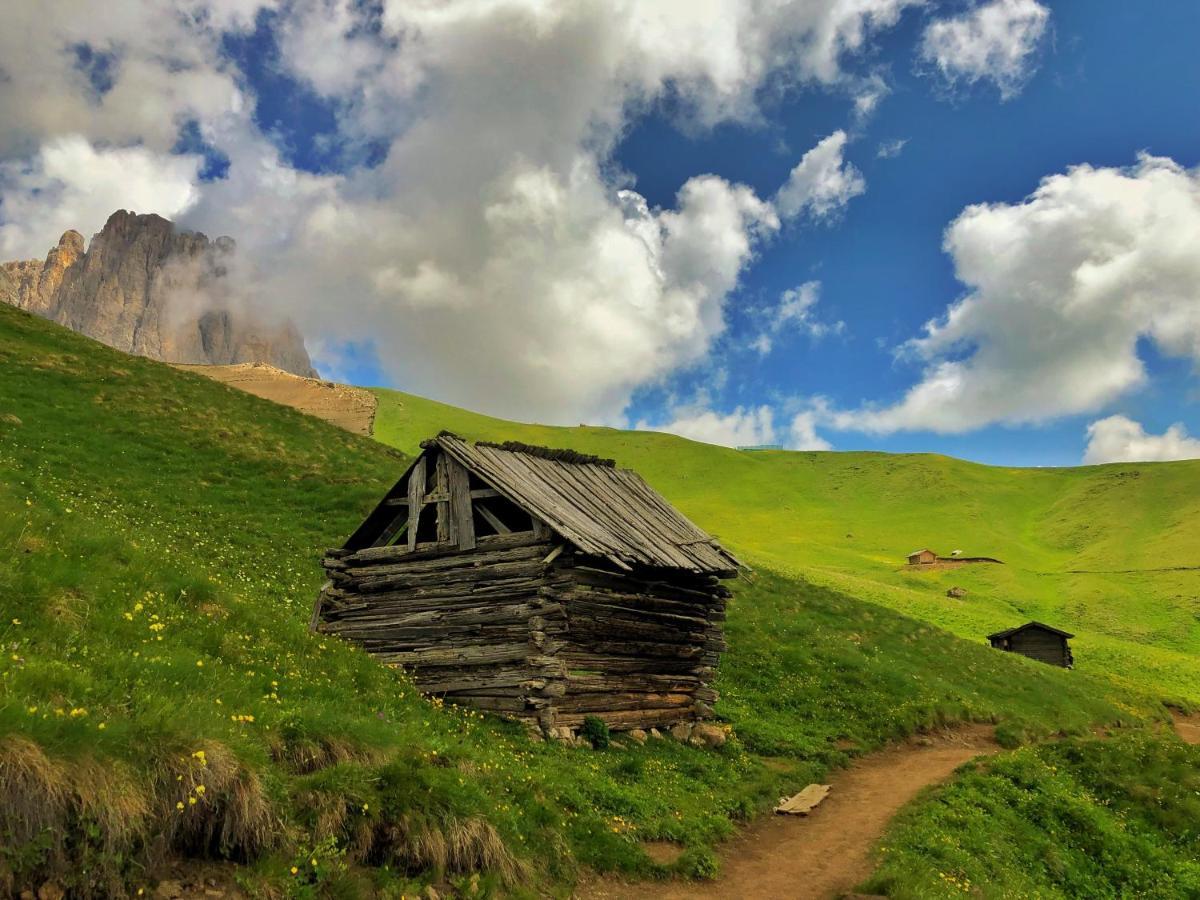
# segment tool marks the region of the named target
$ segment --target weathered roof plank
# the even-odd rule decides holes
[[[731,575],[741,564],[711,537],[686,518],[633,471],[617,468],[609,461],[572,453],[514,445],[472,444],[456,436],[445,433],[422,445],[426,450],[441,449],[507,499],[515,503],[586,554],[602,558],[628,571],[632,566],[683,570],[703,574]]]

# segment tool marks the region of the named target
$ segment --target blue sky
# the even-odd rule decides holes
[[[685,135],[660,116],[647,117],[625,140],[617,157],[637,178],[638,189],[654,203],[667,203],[690,171],[712,171],[768,191],[785,178],[795,153],[839,126],[854,130],[854,140],[846,156],[863,171],[869,187],[834,225],[799,228],[767,249],[743,282],[742,302],[769,297],[814,277],[822,280],[821,316],[847,323],[844,336],[815,340],[798,334],[764,360],[750,350],[728,355],[731,377],[721,397],[728,406],[769,400],[773,391],[823,394],[846,403],[898,397],[914,381],[913,367],[894,362],[891,352],[963,291],[941,246],[943,230],[966,205],[981,202],[1019,202],[1045,176],[1079,163],[1127,167],[1143,149],[1193,167],[1200,162],[1200,59],[1195,42],[1200,33],[1200,5],[1161,2],[1151,16],[1138,6],[1110,0],[1053,4],[1053,33],[1040,52],[1038,69],[1018,96],[1004,103],[988,84],[946,97],[913,69],[912,56],[924,21],[913,15],[879,49],[894,91],[864,125],[857,129],[847,100],[811,92],[781,101],[766,128],[724,127],[714,134]],[[835,441],[838,448],[937,452],[1005,465],[1077,464],[1090,416],[1084,413],[1034,427],[990,427],[958,437],[921,432],[874,437],[851,433]],[[1151,345],[1141,347],[1153,384],[1111,404],[1156,432],[1179,420],[1200,433],[1200,399],[1192,360],[1162,357]],[[638,395],[635,418],[653,414],[662,392],[650,390]],[[670,387],[685,393],[704,381],[708,371],[681,374]],[[880,144],[897,138],[907,141],[897,158],[875,158]]]
[[[816,448],[933,451],[997,464],[1042,465],[1200,455],[1200,253],[1200,173],[1198,5],[1164,0],[1152,9],[1113,0],[875,0],[853,12],[807,4],[609,4],[455,0],[435,15],[392,0],[198,0],[186,19],[151,0],[128,1],[74,31],[29,6],[23,42],[0,46],[16,77],[0,83],[0,111],[12,124],[0,146],[0,252],[33,256],[66,226],[92,232],[116,206],[170,215],[184,226],[236,236],[243,254],[241,295],[256,314],[291,317],[326,374],[359,383],[388,385],[508,417],[663,428],[703,440]]]

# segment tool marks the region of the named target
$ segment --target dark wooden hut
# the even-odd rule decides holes
[[[722,626],[728,589],[718,580],[736,575],[738,561],[632,472],[595,457],[516,444],[471,443],[445,433],[422,444],[421,454],[342,548],[329,551],[324,562],[329,578],[314,609],[313,628],[358,642],[383,662],[404,665],[423,691],[518,719],[556,736],[594,714],[615,730],[672,726],[709,716],[717,693],[710,687],[724,642]]]
[[[908,554],[906,558],[909,565],[928,565],[938,562],[938,555],[931,549],[925,548]]]
[[[1073,658],[1068,642],[1074,635],[1036,621],[1032,621],[1023,625],[994,633],[987,638],[993,648],[1017,653],[1044,662],[1066,668],[1073,667]]]

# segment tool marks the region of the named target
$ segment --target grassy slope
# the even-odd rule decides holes
[[[905,900],[968,895],[987,897],[1200,897],[1200,747],[1134,734],[1110,740],[1077,739],[1027,748],[985,763],[966,767],[956,780],[900,814],[884,841],[883,864],[865,889]]]
[[[752,560],[887,606],[976,641],[992,631],[1035,618],[1074,632],[1078,671],[1100,674],[1188,703],[1200,703],[1200,543],[1194,523],[1200,519],[1200,461],[1054,469],[1012,469],[984,466],[940,456],[863,453],[740,452],[657,433],[635,433],[595,427],[559,428],[505,422],[394,391],[378,390],[377,439],[407,450],[442,427],[475,438],[512,439],[574,448],[611,457],[636,469],[695,520]],[[904,554],[923,546],[1000,558],[1007,563],[914,573],[904,567]],[[945,591],[956,584],[969,590],[964,601],[947,600]]]
[[[738,587],[728,626],[732,647],[722,669],[723,713],[742,736],[717,753],[653,741],[646,748],[598,753],[532,744],[514,728],[423,700],[403,679],[347,645],[306,632],[321,548],[340,541],[404,465],[393,450],[200,377],[118,353],[13,309],[0,309],[0,642],[0,890],[54,873],[79,892],[104,894],[145,877],[144,866],[169,853],[227,856],[254,862],[254,874],[301,896],[318,882],[357,877],[339,872],[346,859],[373,862],[373,876],[403,890],[404,872],[421,879],[438,870],[522,871],[546,883],[569,879],[576,863],[655,872],[638,839],[669,836],[690,847],[679,868],[704,872],[710,847],[741,818],[843,759],[842,738],[866,749],[915,727],[962,715],[1005,718],[1038,731],[1156,715],[1154,706],[1109,685],[996,653],[838,593],[766,573]],[[764,765],[759,752],[786,755],[785,764]]]

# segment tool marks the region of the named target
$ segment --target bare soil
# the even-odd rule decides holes
[[[925,787],[946,781],[959,766],[973,758],[998,752],[991,726],[974,725],[932,736],[919,737],[861,758],[831,780],[833,788],[827,799],[807,817],[765,816],[749,826],[723,848],[721,876],[713,882],[650,882],[632,883],[604,880],[582,886],[576,896],[585,900],[689,900],[693,898],[741,898],[745,900],[764,900],[841,897],[867,878],[876,866],[872,853],[892,817]]]
[[[1190,744],[1200,744],[1200,713],[1186,714],[1173,712],[1175,729],[1180,738]]]
[[[684,846],[673,841],[661,840],[659,841],[647,841],[642,843],[642,848],[652,860],[662,865],[670,865],[677,861],[684,851]]]
[[[247,363],[227,366],[177,365],[179,369],[203,375],[233,387],[280,404],[290,406],[304,413],[321,418],[356,434],[369,435],[372,429],[376,408],[375,396],[363,389],[318,379],[302,377],[262,363]]]

